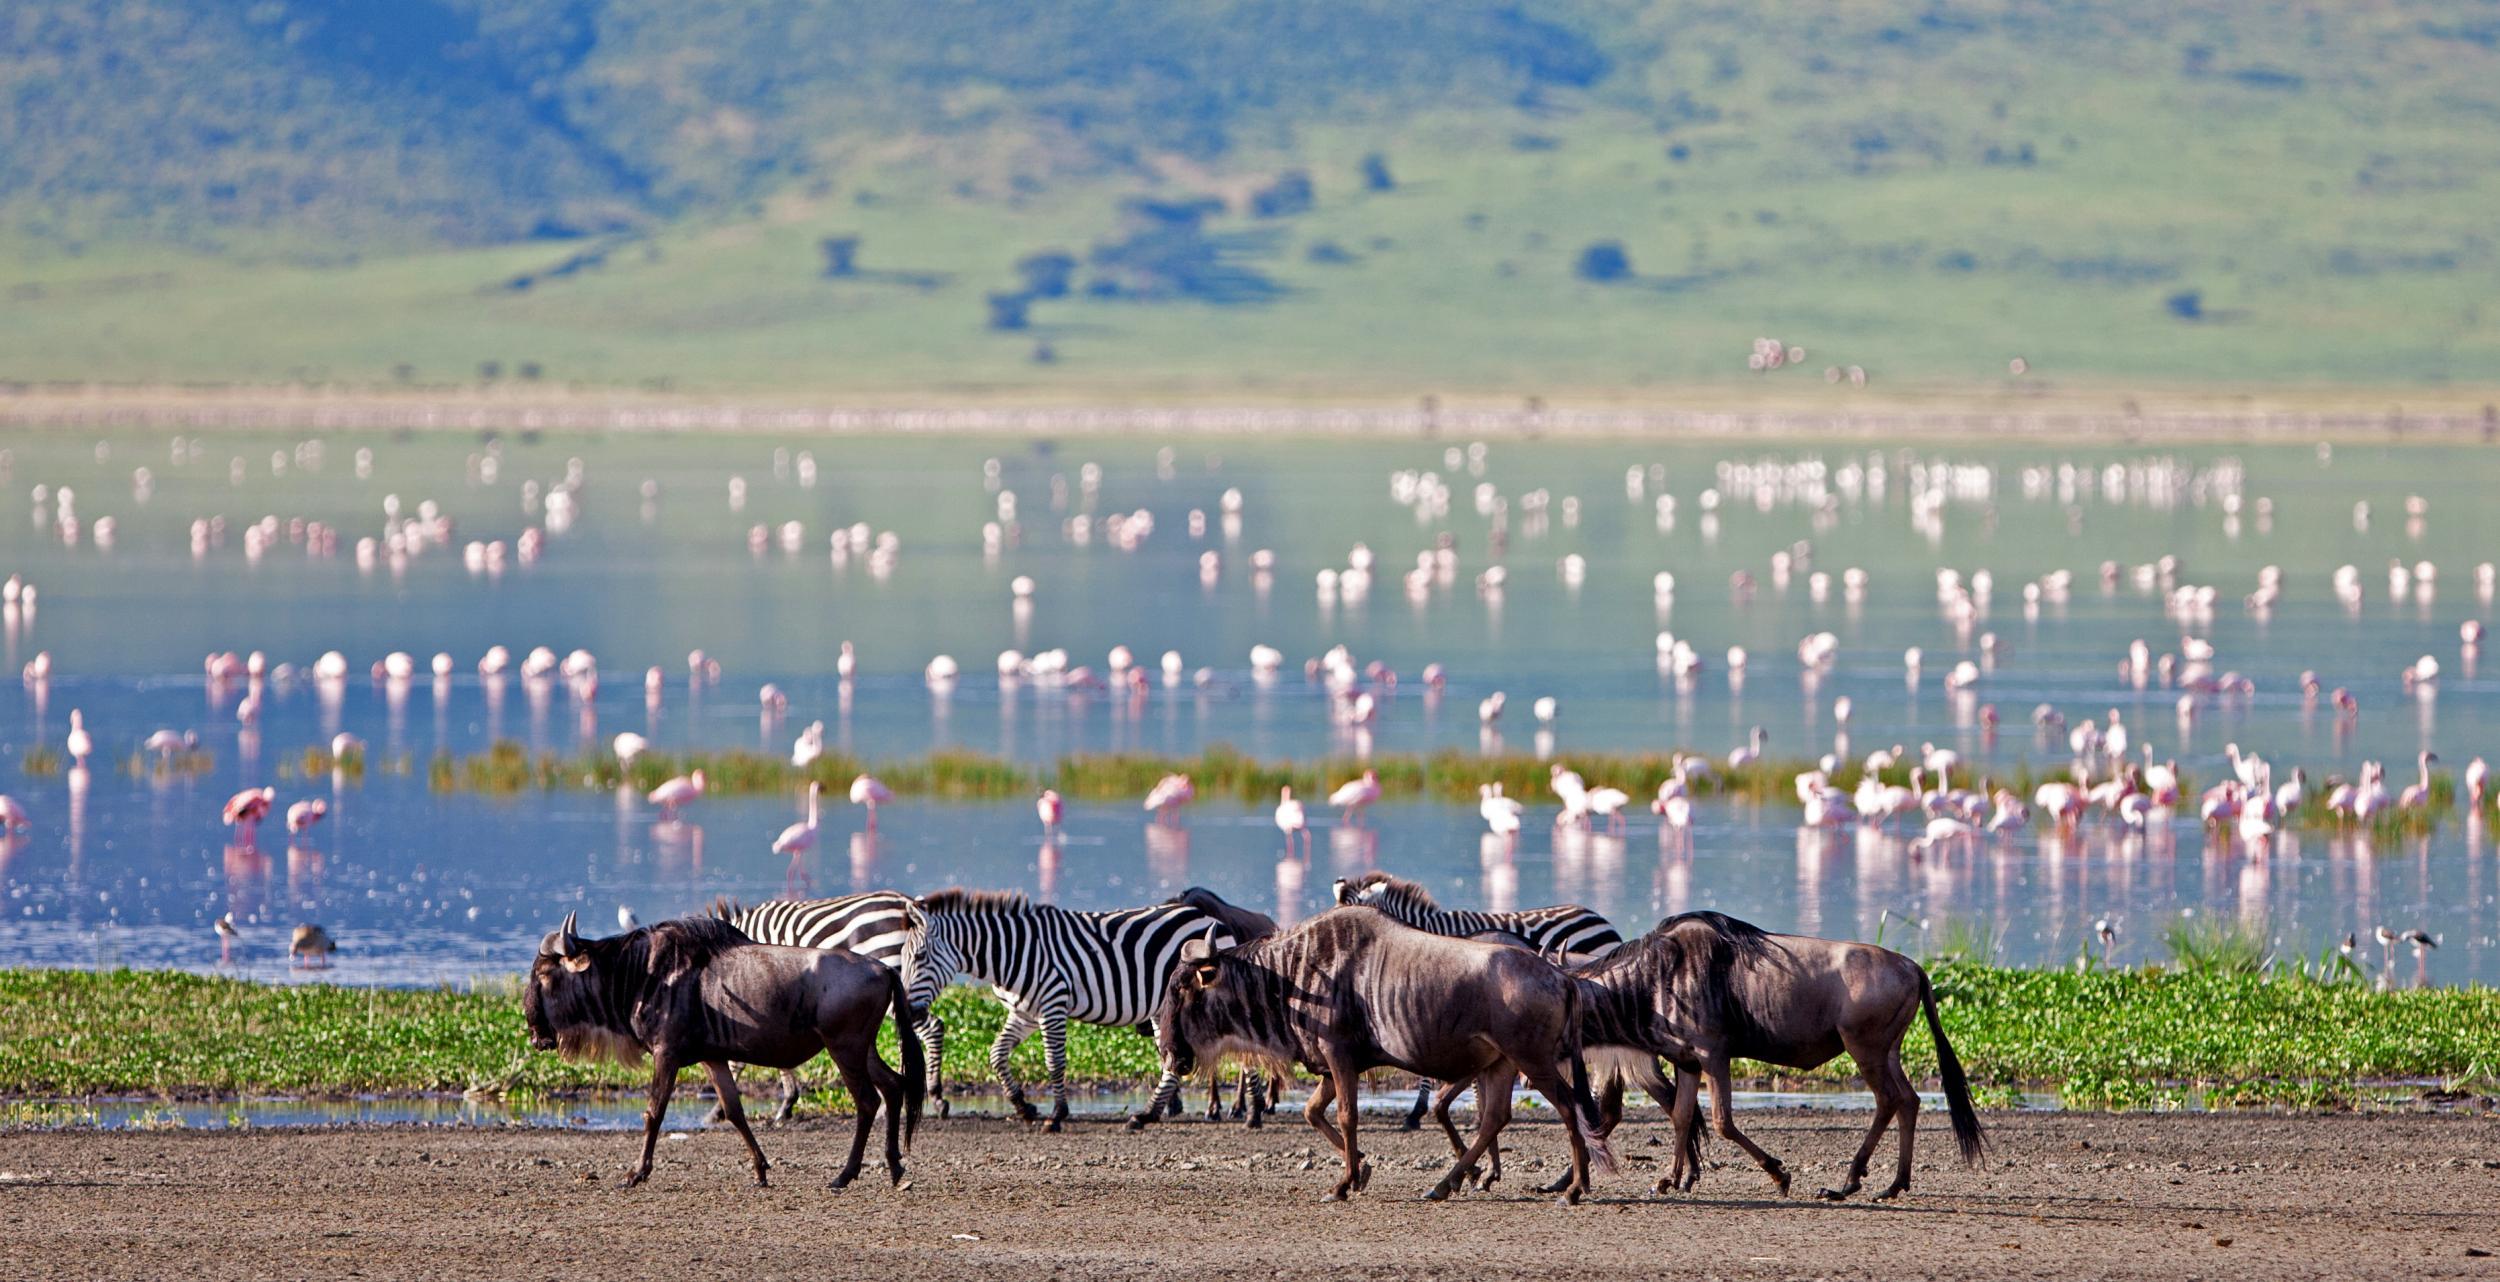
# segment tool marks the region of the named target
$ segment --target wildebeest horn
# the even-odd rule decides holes
[[[570,956],[580,942],[576,932],[577,912],[567,914],[557,933],[557,946],[555,952],[557,956]]]
[[[1185,941],[1180,952],[1180,959],[1186,964],[1196,964],[1210,959],[1214,954],[1220,926],[1211,923],[1203,936]]]

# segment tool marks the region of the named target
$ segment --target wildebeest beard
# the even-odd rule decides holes
[[[557,1053],[568,1062],[590,1063],[606,1060],[629,1068],[642,1066],[647,1057],[646,1047],[631,1037],[607,1028],[590,1025],[573,1025],[557,1032]]]

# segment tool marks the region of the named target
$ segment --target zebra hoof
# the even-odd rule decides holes
[[[1127,1121],[1125,1129],[1130,1133],[1136,1133],[1144,1131],[1155,1118],[1151,1113],[1132,1114]]]
[[[1042,1128],[1045,1133],[1059,1134],[1063,1128],[1061,1119],[1054,1117],[1044,1123]]]
[[[948,1100],[941,1097],[934,1100],[935,1116],[941,1119],[948,1117],[951,1111],[951,1106]]]

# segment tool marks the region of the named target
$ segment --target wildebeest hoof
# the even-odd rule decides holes
[[[629,1167],[622,1182],[622,1187],[629,1188],[635,1187],[645,1181],[648,1176],[648,1171]]]
[[[1857,1190],[1853,1188],[1823,1188],[1817,1193],[1820,1199],[1828,1201],[1839,1201],[1847,1198]]]
[[[1582,1201],[1582,1191],[1577,1188],[1568,1188],[1563,1193],[1557,1204],[1567,1206],[1577,1206]]]
[[[1323,1202],[1343,1202],[1348,1200],[1348,1187],[1346,1182],[1342,1181],[1327,1194],[1323,1196]]]
[[[1363,1159],[1353,1182],[1353,1189],[1358,1192],[1366,1190],[1374,1169],[1372,1162],[1368,1159]]]
[[[1400,1123],[1398,1130],[1406,1132],[1420,1130],[1421,1120],[1419,1116],[1409,1115]]]
[[[1439,1202],[1447,1200],[1451,1196],[1452,1190],[1447,1180],[1429,1189],[1421,1195],[1421,1200],[1432,1202]]]
[[[938,1118],[945,1118],[949,1116],[951,1109],[949,1101],[942,1097],[930,1101],[935,1106],[935,1113]]]
[[[1889,1188],[1875,1196],[1872,1200],[1879,1201],[1889,1201],[1906,1190],[1906,1185],[1898,1185]]]
[[[852,1173],[838,1174],[829,1181],[829,1188],[836,1191],[845,1190],[855,1177]]]
[[[1264,1115],[1253,1115],[1245,1123],[1245,1129],[1256,1130],[1264,1129]]]

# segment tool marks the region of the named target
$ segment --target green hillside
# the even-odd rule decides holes
[[[1040,7],[969,0],[823,5],[786,0],[198,0],[195,4],[22,0],[0,14],[0,379],[467,387],[482,381],[773,393],[1059,396],[1630,395],[1744,381],[1758,335],[1804,348],[1801,365],[1758,376],[1790,397],[1849,396],[1824,370],[1860,365],[1874,386],[1998,387],[2020,355],[2023,387],[2500,385],[2500,328],[2484,311],[2500,280],[2500,4],[1977,3],[1424,5],[1376,0],[1080,0]]]

